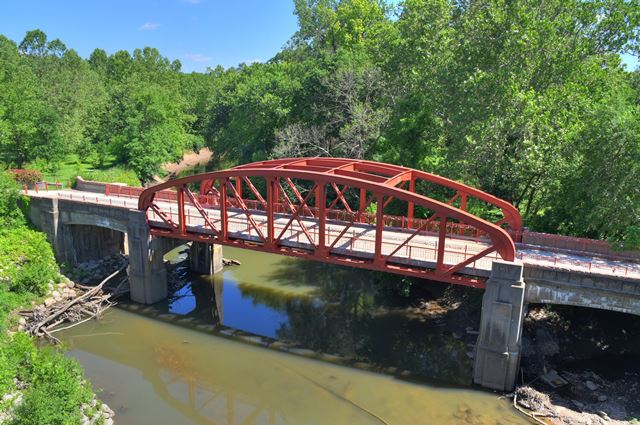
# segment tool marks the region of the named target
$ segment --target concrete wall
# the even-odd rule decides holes
[[[540,303],[569,305],[602,309],[622,312],[636,315],[640,315],[640,281],[629,278],[602,276],[582,272],[548,269],[527,265],[524,270],[524,279],[527,284],[525,299],[526,303]]]
[[[65,231],[69,232],[74,255],[73,264],[87,261],[100,259],[125,252],[124,244],[125,240],[125,233],[107,228],[85,225],[79,225],[71,224],[65,226]]]

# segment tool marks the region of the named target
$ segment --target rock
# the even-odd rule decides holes
[[[558,388],[567,385],[568,381],[559,375],[557,371],[551,368],[546,374],[541,376],[542,381],[554,388]]]
[[[26,323],[26,319],[24,317],[20,317],[18,321],[18,324],[21,325],[25,325]]]
[[[603,395],[599,395],[598,397],[598,401],[600,402],[604,402],[607,401],[607,396]]]
[[[55,302],[56,301],[52,298],[47,298],[46,300],[45,298],[44,304],[47,308],[48,307],[54,304]]]
[[[588,379],[585,383],[585,385],[589,390],[594,391],[598,389],[599,387],[598,385],[593,382],[589,380]]]
[[[114,424],[114,420],[111,418],[107,418],[104,422],[105,425],[112,425]]]
[[[61,298],[61,295],[59,291],[55,290],[54,290],[51,295],[54,299],[57,299]]]
[[[75,283],[73,281],[69,280],[68,280],[66,285],[67,285],[68,288],[71,289],[75,287]]]
[[[610,421],[611,420],[607,414],[606,412],[602,411],[597,411],[596,414],[606,421]]]
[[[584,404],[576,400],[572,400],[572,403],[577,407],[580,409],[583,409],[584,408]]]
[[[103,403],[101,407],[102,412],[107,416],[110,417],[114,416],[114,412],[113,411],[108,405]]]

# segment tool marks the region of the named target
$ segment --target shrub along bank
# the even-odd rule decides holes
[[[19,189],[9,174],[0,173],[0,397],[0,421],[12,424],[82,424],[82,406],[90,404],[94,396],[91,387],[84,379],[82,368],[73,360],[65,357],[59,350],[52,347],[37,348],[34,339],[23,332],[12,332],[19,320],[15,311],[41,299],[60,278],[59,270],[51,247],[43,234],[29,227],[23,213],[18,206]]]

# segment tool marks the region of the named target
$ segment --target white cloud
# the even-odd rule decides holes
[[[155,23],[147,22],[148,23],[144,23],[139,29],[141,31],[148,31],[155,30],[160,27],[160,24],[159,23]]]
[[[196,62],[207,62],[212,60],[212,58],[198,53],[186,53],[184,56],[185,59]]]

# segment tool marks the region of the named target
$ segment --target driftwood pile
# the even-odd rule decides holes
[[[224,266],[241,265],[241,262],[237,260],[233,259],[229,259],[223,258],[223,264]]]
[[[62,330],[69,329],[94,318],[100,318],[105,311],[114,304],[117,297],[128,292],[128,280],[125,272],[128,263],[126,260],[120,267],[95,286],[86,286],[72,283],[54,292],[54,296],[46,299],[44,304],[36,306],[30,310],[23,310],[18,313],[21,317],[19,324],[20,329],[38,337],[46,337],[55,344],[60,342],[53,334]]]

